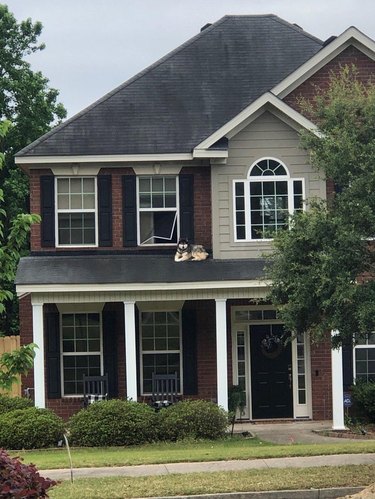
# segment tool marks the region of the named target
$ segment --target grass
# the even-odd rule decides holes
[[[71,448],[73,467],[89,467],[116,466],[181,462],[217,461],[239,459],[256,459],[261,458],[324,455],[351,453],[368,453],[375,452],[375,441],[363,441],[316,444],[299,444],[277,445],[255,439],[245,439],[238,436],[217,441],[188,441],[173,443],[159,443],[130,447],[84,448]],[[70,467],[66,449],[47,449],[49,450],[13,451],[10,455],[22,457],[26,463],[34,463],[38,469],[53,469]]]
[[[94,499],[138,498],[140,497],[186,495],[232,492],[303,489],[352,486],[365,486],[373,482],[375,471],[375,465],[326,467],[314,468],[298,468],[255,470],[251,470],[236,472],[225,472],[203,473],[140,477],[136,478],[121,477],[78,479],[72,484],[67,481],[51,489],[50,495],[51,499],[67,499],[71,498]]]

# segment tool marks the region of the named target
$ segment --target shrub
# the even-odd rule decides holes
[[[63,420],[50,410],[31,407],[33,408],[21,409],[12,411],[0,415],[0,446],[10,449],[27,449],[48,447],[55,446],[59,440],[63,438],[64,428]]]
[[[4,395],[0,395],[0,414],[1,414],[18,409],[25,409],[33,406],[33,401],[30,399],[19,397],[11,397]]]
[[[116,400],[102,401],[91,404],[87,409],[83,409],[69,419],[70,439],[72,444],[83,446],[113,446],[134,445],[152,441],[156,439],[157,435],[156,426],[156,415],[154,410],[149,406],[145,404],[132,401],[120,400]]]
[[[179,402],[167,408],[163,409],[158,413],[159,419],[159,424],[160,438],[167,440],[180,440],[185,438],[202,439],[217,439],[223,437],[226,432],[228,424],[228,415],[222,408],[218,407],[215,403],[202,400],[189,400]]]
[[[370,421],[375,422],[375,382],[356,381],[356,385],[352,386],[352,393],[354,402],[356,403],[359,409]]]
[[[5,499],[38,498],[48,498],[47,491],[50,487],[54,486],[58,482],[45,478],[41,477],[34,465],[26,465],[20,462],[19,458],[11,458],[4,449],[0,449],[0,497]]]

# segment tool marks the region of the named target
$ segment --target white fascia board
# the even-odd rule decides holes
[[[88,155],[66,156],[27,156],[15,157],[15,163],[22,165],[68,163],[108,163],[131,162],[163,161],[193,160],[193,155],[190,153],[172,153],[170,154],[155,154],[123,155]]]
[[[354,27],[350,27],[325,47],[324,47],[314,56],[272,89],[272,93],[282,99],[329,62],[344,50],[351,45],[355,46],[359,50],[366,54],[370,58],[375,59],[375,42],[360,31]]]
[[[164,283],[138,283],[124,284],[120,283],[110,284],[67,284],[61,285],[57,284],[25,285],[17,285],[16,290],[19,297],[28,293],[42,293],[96,292],[115,292],[138,291],[155,291],[164,290],[172,291],[184,289],[186,290],[203,289],[238,289],[251,287],[254,288],[264,288],[270,286],[270,280],[244,280],[242,281],[212,281]]]
[[[317,134],[319,133],[316,125],[286,104],[271,92],[266,92],[255,101],[247,107],[231,120],[198,145],[193,152],[194,156],[201,154],[214,144],[216,142],[225,136],[231,137],[237,133],[251,122],[253,118],[259,116],[261,110],[267,106],[276,108],[294,121],[303,128],[307,129]]]
[[[196,158],[220,158],[218,159],[224,158],[224,159],[228,158],[228,151],[224,150],[203,150],[195,148],[193,152],[193,157]]]

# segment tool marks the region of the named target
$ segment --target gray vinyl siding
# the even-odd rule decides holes
[[[267,111],[229,140],[228,159],[226,165],[212,165],[213,231],[213,257],[220,259],[245,258],[259,258],[266,253],[270,252],[272,248],[272,242],[259,240],[248,242],[234,242],[233,184],[233,180],[247,179],[249,167],[259,159],[267,157],[277,158],[286,165],[292,178],[304,178],[305,198],[310,199],[315,197],[326,198],[326,186],[322,176],[311,167],[307,153],[301,148],[297,131],[270,112]]]

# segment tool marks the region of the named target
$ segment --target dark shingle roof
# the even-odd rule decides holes
[[[288,23],[273,15],[257,16],[226,16],[80,113],[56,128],[19,152],[17,156],[179,153],[190,152],[198,144],[231,119],[262,94],[272,88],[321,49],[324,43],[294,25]]]
[[[174,262],[173,256],[116,255],[98,256],[46,256],[26,257],[21,259],[18,268],[16,278],[16,285],[47,285],[51,284],[70,285],[78,284],[149,283],[170,283],[205,282],[209,281],[258,280],[264,277],[265,260],[261,259],[243,260],[214,260],[210,259],[200,262],[189,261],[181,263]]]

